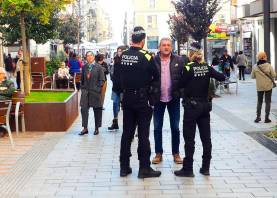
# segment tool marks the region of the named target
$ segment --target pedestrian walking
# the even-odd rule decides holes
[[[102,100],[101,98],[102,106],[104,106],[105,95],[107,86],[107,75],[109,74],[108,65],[104,60],[104,55],[102,54],[98,54],[96,57],[96,62],[100,65],[101,65],[105,75],[105,79],[104,83],[102,87],[101,94]]]
[[[11,56],[11,54],[7,54],[9,55],[4,59],[5,69],[7,76],[8,79],[10,75],[13,75],[14,71],[13,64],[13,60]]]
[[[149,138],[150,126],[153,111],[149,99],[148,94],[149,86],[154,82],[158,81],[159,77],[158,71],[150,54],[143,50],[142,49],[145,43],[145,39],[146,35],[144,29],[141,27],[135,27],[132,34],[132,44],[129,50],[123,52],[121,59],[120,70],[118,73],[119,76],[115,76],[115,90],[119,92],[123,92],[123,99],[122,103],[123,107],[123,133],[121,138],[120,157],[120,176],[124,177],[133,172],[130,166],[131,148],[131,143],[134,136],[136,123],[138,127],[138,149],[139,169],[138,178],[157,177],[161,176],[161,172],[153,170],[150,165],[150,159],[151,151]]]
[[[182,73],[184,64],[182,57],[172,53],[172,40],[169,38],[162,38],[160,42],[159,53],[154,57],[154,61],[158,70],[160,75],[159,82],[156,87],[159,90],[158,93],[159,102],[154,106],[153,121],[154,119],[154,129],[155,151],[156,155],[151,162],[154,164],[159,164],[162,160],[163,149],[162,142],[162,132],[164,117],[165,109],[167,108],[169,114],[171,131],[171,139],[172,153],[174,162],[178,164],[182,164],[182,159],[179,154],[180,134],[179,126],[180,118],[180,99],[179,82],[181,78]]]
[[[232,57],[232,61],[234,65],[238,65],[237,56],[238,58],[239,52],[235,52],[234,56]]]
[[[257,123],[261,121],[261,111],[263,102],[263,98],[265,98],[265,123],[270,123],[271,121],[269,117],[270,114],[271,104],[272,89],[277,86],[275,85],[274,78],[276,77],[276,73],[273,68],[267,60],[267,56],[265,52],[259,52],[257,55],[258,62],[254,66],[252,70],[251,77],[256,80],[257,96],[258,100],[257,101],[257,116],[254,122]]]
[[[16,65],[16,77],[17,89],[21,90],[21,84],[23,87],[22,89],[24,88],[23,77],[23,70],[24,64],[23,57],[23,53],[22,49],[19,49],[18,52],[18,57]]]
[[[102,123],[102,108],[101,91],[103,84],[105,80],[104,72],[101,66],[95,62],[95,58],[94,54],[90,51],[89,50],[86,54],[87,63],[84,66],[82,70],[81,83],[81,97],[80,102],[82,118],[82,125],[83,129],[79,134],[79,135],[83,135],[88,134],[88,126],[89,108],[92,107],[94,112],[95,128],[94,135],[98,135],[99,133],[99,128],[101,127]]]
[[[240,51],[238,57],[237,55],[237,59],[236,59],[239,70],[239,80],[241,80],[241,79],[245,80],[245,70],[248,64],[248,62],[247,58],[243,53],[243,51]]]
[[[208,64],[203,61],[203,53],[200,44],[196,43],[192,43],[190,48],[189,57],[191,62],[185,66],[184,72],[182,78],[180,82],[180,87],[184,89],[184,93],[183,104],[184,108],[183,123],[183,135],[185,142],[185,157],[183,160],[183,168],[173,173],[177,176],[186,177],[194,177],[193,168],[193,157],[195,149],[195,142],[196,124],[198,127],[203,148],[202,162],[202,166],[200,169],[200,173],[204,175],[209,175],[210,161],[212,157],[211,155],[212,149],[211,137],[210,120],[210,112],[212,108],[212,104],[209,100],[209,94],[208,96],[210,79],[214,78],[219,81],[225,81],[225,76],[221,73],[217,72],[213,67],[208,66]]]
[[[116,56],[114,58],[114,63],[113,65],[110,73],[112,82],[113,82],[112,92],[113,108],[113,121],[111,126],[107,128],[109,129],[107,130],[115,130],[119,129],[118,122],[118,116],[120,109],[120,91],[117,91],[115,87],[115,84],[116,80],[119,81],[119,79],[115,79],[115,77],[119,77],[119,75],[118,73],[120,68],[121,60],[121,56],[123,51],[123,47],[118,47]]]

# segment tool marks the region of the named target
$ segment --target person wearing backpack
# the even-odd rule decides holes
[[[252,70],[251,77],[256,80],[257,96],[258,97],[257,104],[257,116],[254,122],[257,123],[261,121],[261,112],[263,101],[264,95],[265,97],[265,123],[270,123],[271,121],[269,118],[271,103],[272,89],[277,86],[276,85],[274,81],[274,79],[276,76],[276,74],[273,68],[267,60],[267,56],[265,52],[259,52],[257,55],[258,62],[254,66]]]
[[[224,50],[223,56],[220,58],[221,64],[221,68],[226,77],[230,78],[230,74],[232,68],[233,71],[234,67],[233,64],[234,66],[234,64],[231,56],[229,55],[227,50]]]

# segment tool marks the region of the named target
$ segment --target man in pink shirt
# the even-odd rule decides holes
[[[160,90],[160,100],[154,107],[153,120],[154,118],[154,129],[155,149],[156,155],[151,162],[154,164],[159,164],[162,160],[163,149],[162,144],[162,132],[163,122],[165,110],[167,108],[169,114],[172,139],[172,153],[174,162],[181,165],[183,161],[179,154],[180,134],[179,126],[180,116],[180,99],[179,86],[178,86],[181,75],[183,71],[184,61],[181,57],[176,55],[172,53],[172,40],[168,38],[163,38],[160,42],[160,52],[154,58],[155,63],[160,73],[160,82],[157,88]]]

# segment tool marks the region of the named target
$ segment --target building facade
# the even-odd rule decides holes
[[[260,51],[265,51],[264,45],[265,47],[264,22],[263,14],[264,10],[263,3],[264,0],[252,0],[236,7],[237,9],[237,17],[241,23],[241,49],[247,53],[251,55],[252,62],[255,63],[256,61],[256,54]],[[274,67],[275,65],[275,70],[277,70],[277,64],[276,66],[277,60],[276,58],[277,56],[277,0],[268,0],[268,3],[270,3],[270,23],[269,21],[270,29],[270,53],[271,55],[269,60]]]
[[[154,51],[155,53],[158,49],[158,44],[160,39],[164,37],[170,37],[170,31],[168,23],[167,23],[169,19],[169,15],[174,13],[175,11],[174,7],[171,0],[133,0],[134,12],[134,26],[141,26],[145,28],[147,35],[145,48],[149,50],[150,51]]]

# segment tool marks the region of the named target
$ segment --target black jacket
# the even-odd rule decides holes
[[[221,73],[218,72],[213,68],[204,63],[190,62],[192,63],[187,64],[184,70],[181,81],[180,82],[180,87],[185,89],[184,90],[184,98],[208,98],[210,79],[214,78],[219,81],[223,81],[225,80],[225,76]]]
[[[114,58],[114,63],[113,65],[110,73],[111,79],[113,83],[112,91],[113,90],[114,92],[118,92],[117,91],[114,84],[119,81],[119,78],[116,82],[115,77],[119,77],[119,74],[120,70],[119,72],[121,61],[121,56],[120,58],[117,54]]]
[[[228,55],[227,56],[227,57],[224,55],[220,58],[222,70],[224,65],[227,61],[230,65],[231,69],[234,69],[233,63],[234,65],[232,57]]]
[[[153,59],[147,52],[138,47],[132,47],[126,51],[124,51],[121,57],[121,62],[118,66],[119,70],[114,72],[113,81],[113,90],[116,92],[122,92],[123,90],[149,88],[153,82],[158,81],[159,77],[157,69],[155,66]]]
[[[180,97],[179,82],[182,76],[183,70],[185,65],[185,61],[184,58],[174,54],[172,54],[170,58],[170,73],[172,85],[172,91],[171,96],[174,98],[178,98]],[[158,83],[154,86],[159,90],[157,93],[159,98],[160,98],[161,90],[161,62],[160,55],[159,53],[154,57],[154,61],[157,68],[159,72],[160,76]]]
[[[101,63],[103,64],[98,64],[101,65],[105,75],[105,82],[107,79],[107,75],[109,74],[108,65],[106,62]]]

